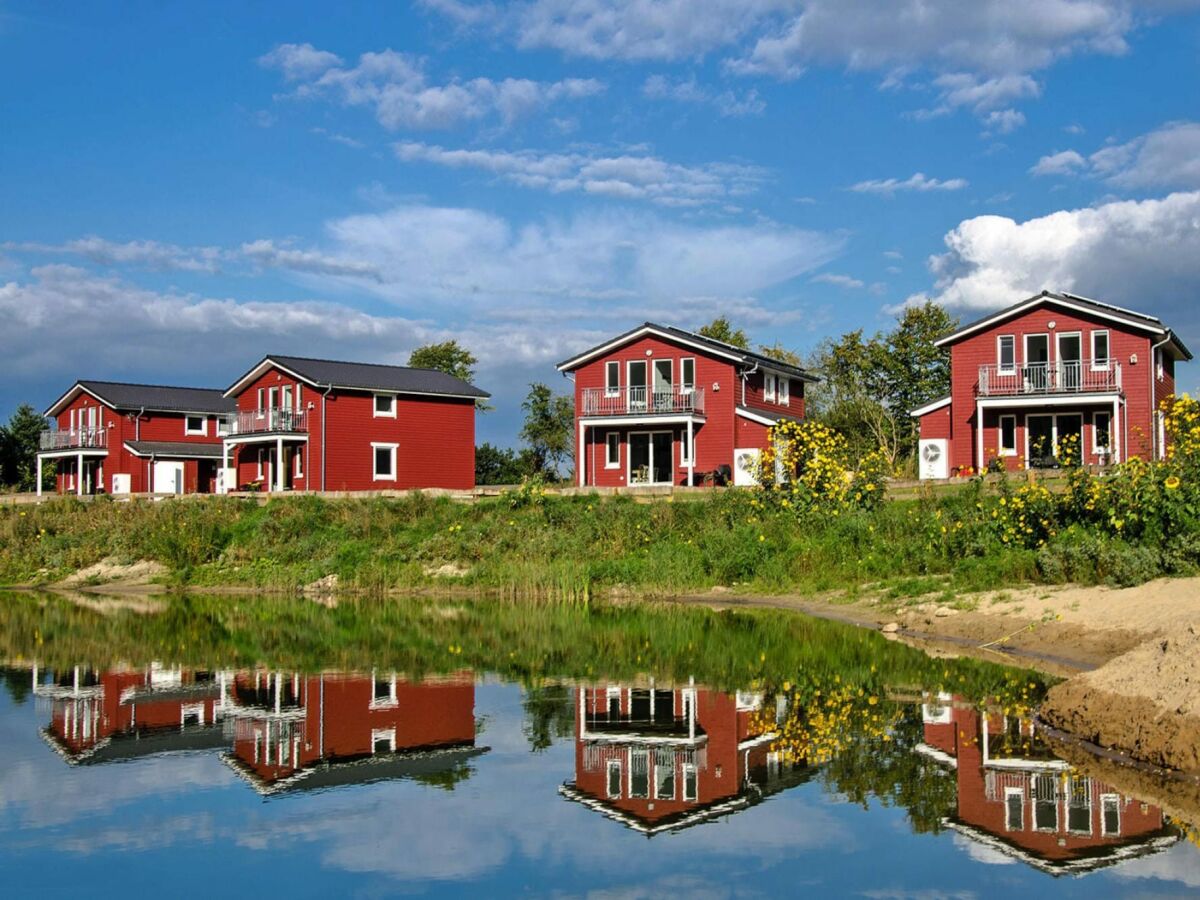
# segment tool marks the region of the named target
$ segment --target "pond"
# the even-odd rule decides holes
[[[1030,717],[1046,682],[1030,673],[968,660],[937,660],[868,631],[777,613],[728,613],[653,607],[608,608],[421,600],[340,602],[334,609],[298,599],[191,597],[105,601],[89,597],[0,595],[0,880],[9,896],[110,896],[137,891],[185,896],[475,895],[731,896],[794,894],[916,896],[1193,894],[1200,886],[1200,853],[1168,790],[1139,797],[1113,769],[1060,759]]]

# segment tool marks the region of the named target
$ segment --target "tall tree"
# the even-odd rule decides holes
[[[574,450],[574,403],[571,397],[556,394],[544,383],[531,383],[528,395],[521,405],[527,415],[520,435],[530,448],[535,472],[550,475],[559,475],[561,463],[571,460]]]
[[[466,348],[461,346],[454,338],[444,342],[424,345],[413,350],[408,361],[409,367],[432,369],[444,372],[469,383],[473,383],[475,376],[475,367],[478,361],[474,354]],[[486,411],[493,408],[480,399],[476,405],[481,410]]]
[[[517,451],[506,448],[500,448],[486,442],[476,447],[476,483],[480,485],[510,485],[519,483],[525,476],[537,474],[532,452],[528,447]]]
[[[39,448],[40,435],[46,426],[45,420],[30,404],[21,404],[14,412],[6,425],[0,428],[0,481],[23,491],[30,491],[36,489],[36,455]]]
[[[779,341],[772,345],[760,345],[759,351],[762,355],[786,364],[799,367],[802,366],[803,362],[799,354],[784,347]]]
[[[709,338],[723,342],[744,349],[749,349],[749,341],[744,331],[740,329],[735,329],[729,319],[725,316],[720,316],[711,322],[699,328],[697,333]]]
[[[895,329],[886,336],[887,354],[881,361],[884,375],[883,393],[885,402],[895,412],[909,443],[915,448],[916,422],[908,415],[911,411],[948,393],[950,388],[950,361],[948,351],[934,346],[935,341],[953,332],[958,322],[940,306],[927,300],[923,305],[905,308]]]

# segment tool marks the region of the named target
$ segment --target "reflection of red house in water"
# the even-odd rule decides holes
[[[662,689],[651,684],[644,688],[624,686],[582,687],[578,690],[576,714],[576,778],[559,788],[563,795],[649,836],[686,827],[744,808],[800,780],[769,749],[777,733],[761,726],[760,695],[721,693],[692,685]]]
[[[1032,721],[959,705],[943,694],[936,702],[923,705],[924,743],[917,750],[957,772],[958,813],[945,822],[949,827],[1008,856],[1012,856],[1051,874],[1076,874],[1161,850],[1179,838],[1166,824],[1162,809],[1123,795],[1104,783],[1079,772],[1052,754],[1036,734]]]
[[[42,732],[44,739],[70,764],[98,763],[162,752],[220,748],[222,737],[219,721],[220,677],[207,672],[192,672],[152,665],[146,669],[97,672],[79,667],[56,674],[53,680],[42,679],[36,666],[33,671],[34,696],[51,701],[51,722]]]
[[[233,722],[233,750],[223,759],[263,794],[401,777],[436,777],[446,774],[485,750],[475,748],[474,683],[469,673],[418,683],[387,675],[322,674],[308,676],[255,672],[235,675],[229,693],[227,714]]]

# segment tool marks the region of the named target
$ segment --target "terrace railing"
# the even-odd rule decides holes
[[[978,393],[985,397],[1090,393],[1116,393],[1122,390],[1122,366],[1114,360],[1082,361],[1047,363],[1036,363],[1006,368],[996,364],[982,365],[979,370]]]
[[[308,429],[308,419],[307,410],[294,411],[289,409],[267,409],[244,410],[228,414],[225,419],[225,429],[228,436],[255,434],[306,433]]]
[[[640,416],[670,414],[704,414],[704,393],[702,388],[675,386],[660,390],[651,390],[645,387],[625,387],[614,390],[603,388],[585,388],[582,394],[582,407],[578,413],[583,416]]]
[[[41,432],[39,446],[42,451],[49,451],[71,449],[103,449],[107,447],[107,430],[104,426],[79,429],[45,430]]]

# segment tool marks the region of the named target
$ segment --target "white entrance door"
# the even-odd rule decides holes
[[[184,464],[180,462],[155,462],[154,467],[153,489],[154,493],[166,493],[183,494]]]

